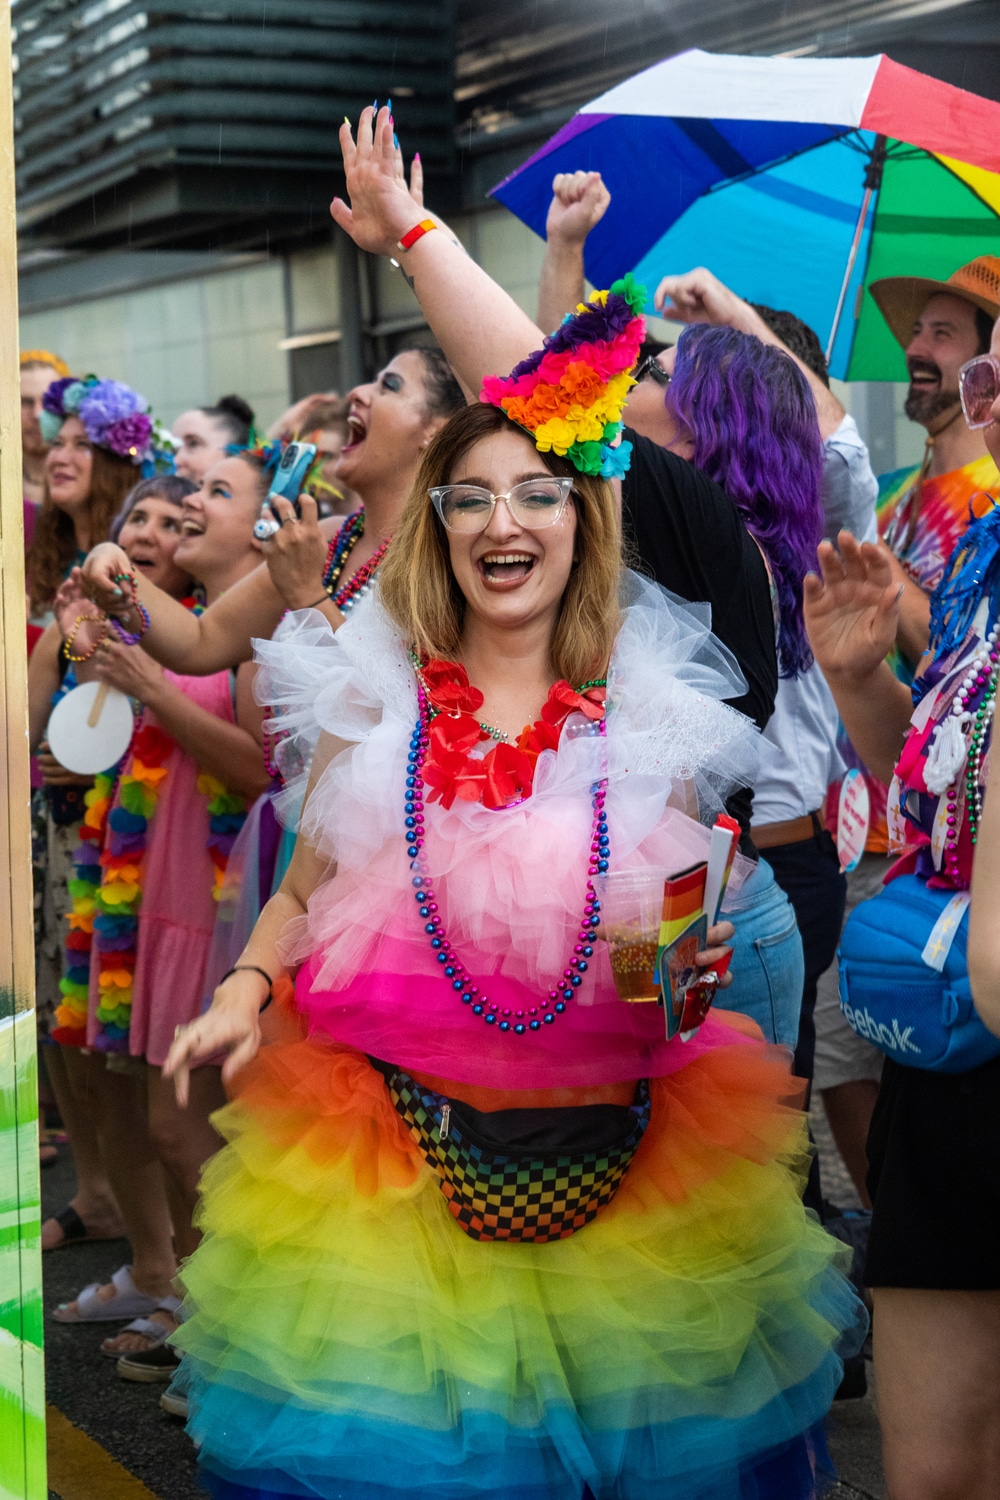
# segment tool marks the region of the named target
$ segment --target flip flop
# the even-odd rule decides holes
[[[179,1299],[148,1296],[137,1290],[132,1279],[131,1268],[127,1265],[119,1268],[110,1279],[116,1294],[107,1300],[97,1296],[101,1284],[96,1282],[86,1286],[76,1298],[76,1309],[72,1311],[69,1304],[61,1304],[51,1313],[54,1320],[64,1323],[119,1322],[145,1316],[160,1308],[170,1308],[171,1301],[179,1307]]]
[[[175,1330],[150,1318],[140,1317],[134,1319],[116,1334],[115,1338],[127,1333],[139,1334],[150,1341],[149,1349],[132,1351],[127,1355],[120,1351],[112,1351],[104,1346],[113,1340],[104,1340],[99,1351],[104,1357],[118,1361],[124,1358],[134,1358],[137,1353],[148,1353],[150,1349],[159,1347]],[[173,1312],[173,1308],[162,1308],[162,1310]]]
[[[124,1234],[116,1235],[96,1235],[89,1232],[85,1223],[73,1207],[69,1203],[44,1222],[56,1222],[62,1230],[63,1238],[56,1244],[46,1248],[50,1252],[69,1245],[96,1241],[105,1241],[124,1238]]]

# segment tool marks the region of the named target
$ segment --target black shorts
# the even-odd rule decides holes
[[[1000,1058],[996,1059],[966,1073],[946,1074],[905,1067],[887,1058],[868,1139],[868,1185],[873,1207],[865,1280],[869,1286],[943,1290],[1000,1290]]]

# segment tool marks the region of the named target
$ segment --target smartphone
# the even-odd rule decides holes
[[[286,446],[276,470],[259,519],[254,526],[254,536],[259,540],[265,540],[274,535],[280,528],[280,522],[275,518],[270,506],[271,499],[279,497],[291,500],[297,515],[301,514],[298,499],[303,484],[316,455],[316,445],[302,442],[291,442]]]

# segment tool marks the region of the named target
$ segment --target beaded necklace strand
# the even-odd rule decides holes
[[[964,758],[964,777],[961,770],[946,790],[946,829],[944,859],[945,871],[958,886],[964,885],[958,848],[961,829],[960,798],[964,779],[965,813],[972,845],[976,845],[983,804],[982,769],[983,753],[995,711],[1000,659],[1000,623],[990,630],[981,648],[971,661],[955,697],[949,716],[959,727],[972,711],[971,703],[980,698],[972,723],[967,754]]]
[[[374,575],[385,554],[391,538],[386,538],[371,556],[341,588],[337,587],[348,558],[364,533],[364,511],[361,509],[347,518],[337,534],[330,542],[323,574],[323,588],[342,613],[348,613],[357,600],[369,592]]]
[[[417,677],[418,717],[409,743],[404,810],[404,831],[418,912],[442,976],[472,1014],[499,1032],[517,1036],[529,1035],[555,1023],[584,981],[593,953],[594,932],[599,924],[600,905],[594,889],[593,878],[609,869],[610,845],[606,812],[607,777],[601,778],[591,785],[593,824],[584,909],[574,950],[556,987],[549,991],[547,1001],[523,1009],[504,1007],[492,1000],[475,982],[448,939],[440,914],[440,907],[428,870],[424,851],[425,833],[423,764],[427,753],[432,710],[422,681]],[[603,739],[606,735],[606,719],[603,715],[593,727]],[[603,680],[595,680],[581,688],[604,686]]]

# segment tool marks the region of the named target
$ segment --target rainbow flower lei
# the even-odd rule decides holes
[[[100,997],[96,1015],[99,1026],[92,1045],[103,1051],[127,1052],[144,875],[143,858],[147,850],[149,829],[167,778],[166,762],[177,743],[159,727],[140,723],[121,765],[128,767],[121,776],[119,805],[114,807],[117,774],[100,774],[84,799],[86,807],[79,846],[73,855],[76,875],[67,885],[73,901],[67,945],[68,969],[60,984],[64,1003],[57,1008],[53,1038],[64,1045],[86,1046],[91,949],[97,941]],[[206,844],[213,866],[213,901],[222,902],[226,869],[236,837],[247,816],[246,798],[231,792],[215,777],[203,771],[197,779],[197,792],[206,797],[210,828]],[[232,919],[223,905],[218,919]]]
[[[596,291],[565,318],[560,328],[544,340],[542,348],[517,365],[508,377],[486,377],[479,399],[503,409],[510,419],[533,436],[538,451],[566,456],[580,472],[608,478],[621,477],[628,469],[632,445],[626,442],[611,447],[622,431],[621,411],[630,388],[635,382],[629,373],[634,367],[645,335],[644,308],[647,290],[629,273],[605,291]]]

